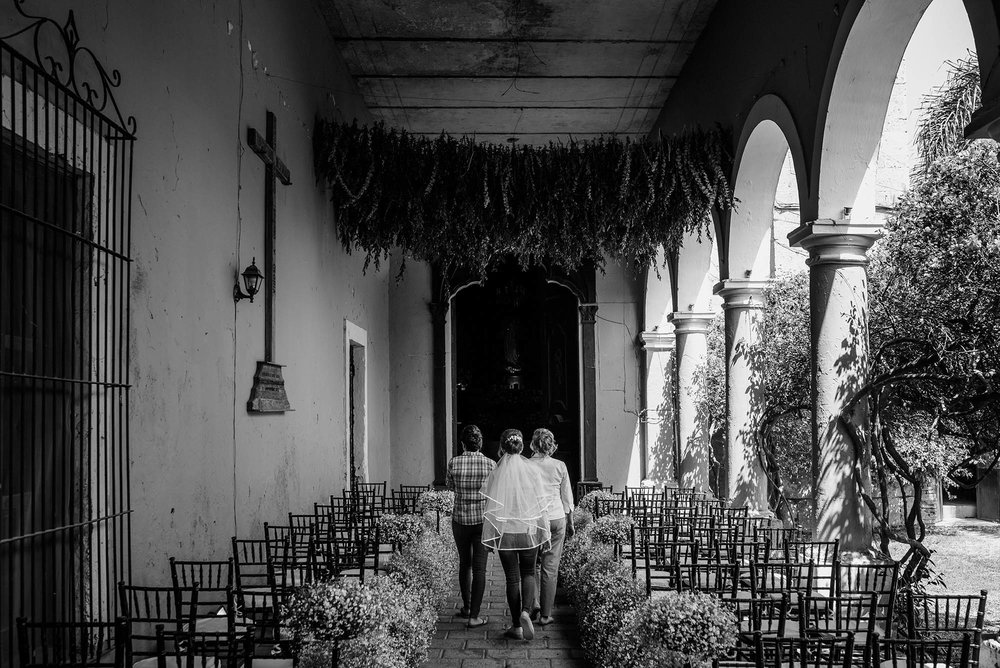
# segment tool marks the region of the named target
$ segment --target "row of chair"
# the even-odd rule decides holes
[[[263,538],[232,538],[232,555],[220,560],[169,559],[170,583],[162,586],[143,586],[119,583],[117,589],[120,618],[110,622],[68,623],[18,621],[19,657],[24,667],[57,665],[156,668],[236,668],[254,663],[272,668],[292,668],[296,654],[295,641],[281,621],[281,609],[290,592],[307,581],[333,576],[364,578],[378,569],[390,547],[380,542],[377,519],[386,512],[417,512],[419,496],[431,486],[401,486],[386,498],[386,483],[361,483],[314,506],[312,514],[289,514],[287,524],[265,524]]]
[[[869,644],[869,638],[878,635],[884,644],[897,639],[958,641],[967,633],[971,643],[964,665],[977,665],[983,629],[987,592],[972,596],[911,594],[902,599],[898,595],[899,566],[895,563],[848,563],[841,560],[839,541],[813,541],[804,531],[777,526],[765,519],[743,517],[743,510],[700,508],[686,514],[657,500],[651,503],[630,503],[624,498],[611,509],[632,518],[629,540],[615,546],[618,553],[631,562],[633,575],[645,584],[647,596],[656,597],[667,591],[702,591],[726,600],[737,612],[741,628],[741,646],[747,649],[754,633],[762,633],[765,639],[789,637],[795,639],[851,633],[861,641],[854,647],[853,665],[862,665],[866,650],[872,657],[878,654]]]
[[[860,639],[852,632],[827,633],[797,637],[769,637],[759,631],[751,634],[737,649],[732,657],[714,661],[715,668],[845,668],[860,666],[867,668],[950,668],[970,665],[973,639],[968,632],[957,638],[882,638],[877,633]]]

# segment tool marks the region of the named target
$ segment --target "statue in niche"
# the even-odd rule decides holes
[[[522,381],[521,376],[522,369],[520,363],[521,356],[519,348],[520,324],[517,318],[513,317],[506,325],[503,338],[504,346],[504,360],[506,376],[505,383],[509,389],[520,389]]]

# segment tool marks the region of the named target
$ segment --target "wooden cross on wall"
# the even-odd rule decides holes
[[[274,363],[274,349],[275,329],[274,306],[276,291],[275,244],[276,230],[276,179],[286,186],[291,184],[290,172],[277,155],[276,130],[276,117],[271,111],[266,112],[266,135],[263,139],[254,127],[248,128],[247,143],[265,164],[265,194],[264,217],[265,239],[264,249],[265,263],[264,271],[265,293],[264,303],[265,317],[265,350],[264,361],[258,362],[248,407],[250,412],[283,412],[291,409],[286,394],[280,365]]]
[[[270,111],[266,113],[266,139],[262,139],[259,133],[252,126],[248,130],[248,145],[261,159],[265,165],[265,197],[264,216],[265,238],[264,252],[265,258],[264,278],[265,284],[265,361],[272,362],[274,358],[274,304],[276,284],[275,267],[276,205],[275,201],[276,187],[276,177],[286,186],[291,184],[290,172],[277,155],[276,132],[276,116]]]

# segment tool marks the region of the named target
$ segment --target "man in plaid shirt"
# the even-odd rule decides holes
[[[450,459],[447,470],[447,487],[455,491],[455,500],[452,518],[452,528],[459,555],[459,582],[463,605],[460,616],[469,618],[468,627],[473,628],[486,624],[487,620],[479,616],[486,581],[487,549],[482,543],[483,515],[485,508],[485,500],[480,493],[481,486],[495,467],[495,462],[482,454],[482,433],[476,425],[468,425],[463,428],[460,439],[463,447],[463,453]]]

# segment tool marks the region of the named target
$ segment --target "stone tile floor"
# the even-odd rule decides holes
[[[488,624],[474,629],[466,629],[466,620],[456,616],[462,603],[455,582],[454,609],[441,613],[437,629],[429,650],[429,658],[422,666],[429,668],[588,668],[580,643],[575,611],[561,595],[557,596],[553,617],[555,622],[544,627],[535,625],[535,638],[531,641],[518,641],[506,639],[503,635],[510,623],[505,594],[503,570],[495,555],[490,555],[487,571],[487,583],[481,615],[489,616]]]

